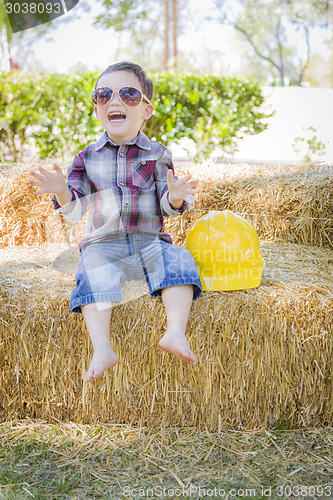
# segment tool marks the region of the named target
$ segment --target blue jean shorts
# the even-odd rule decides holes
[[[148,284],[149,293],[153,297],[161,296],[162,289],[166,287],[189,284],[193,285],[193,300],[197,299],[202,293],[202,287],[197,267],[190,253],[184,248],[162,240],[157,236],[146,234],[133,234],[113,239],[91,243],[81,250],[81,256],[76,278],[76,287],[72,293],[70,306],[72,311],[80,314],[82,305],[97,302],[122,302],[121,284],[125,281],[138,280],[145,280]]]

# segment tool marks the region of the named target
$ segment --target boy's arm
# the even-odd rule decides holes
[[[83,158],[81,152],[74,157],[72,164],[68,168],[67,183],[67,187],[70,193],[70,198],[67,204],[63,205],[57,194],[54,193],[51,200],[57,212],[64,216],[68,220],[73,223],[79,222],[85,214],[90,200],[91,188],[87,175]]]
[[[156,186],[162,212],[164,215],[173,216],[177,216],[187,210],[193,209],[195,200],[194,195],[201,190],[193,188],[200,181],[196,180],[190,181],[191,175],[185,176],[179,179],[174,174],[174,169],[170,151],[165,148],[164,153],[161,158],[157,161],[155,172],[155,178]]]
[[[167,182],[169,193],[169,201],[171,205],[178,209],[186,202],[194,205],[194,201],[193,197],[195,194],[200,192],[200,189],[194,187],[199,183],[198,179],[191,180],[192,176],[189,174],[179,179],[173,175],[170,169],[167,173]]]
[[[56,196],[58,201],[61,206],[68,204],[72,200],[72,195],[66,183],[66,180],[59,166],[55,164],[53,172],[51,172],[46,169],[42,167],[39,167],[39,173],[32,171],[29,173],[37,180],[29,180],[28,182],[32,185],[38,186],[41,188],[35,194],[54,193]]]
[[[53,193],[51,199],[55,209],[71,222],[78,222],[86,212],[89,200],[91,190],[87,177],[83,161],[79,155],[76,156],[68,169],[68,177],[67,182],[61,170],[58,165],[54,165],[54,171],[51,172],[39,166],[39,172],[29,172],[37,180],[29,180],[30,184],[41,187],[35,194],[49,193]]]

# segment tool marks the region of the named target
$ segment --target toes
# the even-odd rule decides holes
[[[88,370],[84,378],[84,382],[87,382],[96,379],[97,379],[103,374],[98,373],[98,371],[94,370],[93,366],[92,368],[88,369]]]
[[[114,352],[114,358],[110,357],[106,359],[101,359],[97,356],[94,355],[92,359],[89,367],[84,378],[84,382],[89,382],[89,381],[101,378],[106,370],[113,367],[118,361],[118,357]]]
[[[190,365],[194,366],[196,363],[196,359],[192,351],[188,351],[181,353],[181,356],[180,356],[183,360],[184,361],[188,362]]]
[[[196,364],[196,359],[194,355],[192,355],[190,360],[189,363],[191,366],[195,366]]]
[[[187,340],[183,343],[178,341],[171,340],[170,342],[167,342],[167,339],[161,339],[159,346],[164,350],[170,353],[175,355],[184,362],[188,363],[193,366],[196,364],[196,359],[194,354],[189,347]]]
[[[89,372],[87,372],[84,378],[84,382],[88,382],[92,380],[94,378],[89,374],[87,373]]]

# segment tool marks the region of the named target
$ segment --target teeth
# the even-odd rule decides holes
[[[121,119],[125,119],[127,117],[123,114],[125,113],[117,112],[113,112],[108,115],[109,120],[117,120],[117,121]]]

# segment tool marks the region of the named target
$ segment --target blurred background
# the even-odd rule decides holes
[[[121,60],[135,61],[149,72],[165,72],[219,75],[235,75],[261,82],[265,97],[265,106],[268,111],[274,111],[274,116],[268,119],[268,130],[244,139],[231,159],[253,161],[298,161],[311,154],[311,159],[333,162],[333,146],[331,142],[333,98],[333,0],[192,0],[80,0],[78,4],[65,15],[41,26],[12,34],[4,8],[4,3],[0,0],[0,34],[1,70],[28,73],[69,73],[104,70],[108,65]],[[178,143],[173,152],[180,159],[188,157],[188,153]]]

